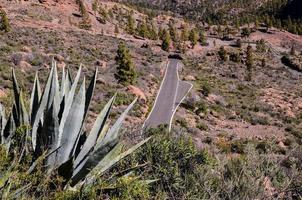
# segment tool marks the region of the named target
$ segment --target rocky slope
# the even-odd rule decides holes
[[[184,65],[182,77],[195,85],[188,99],[180,108],[176,115],[174,123],[175,129],[185,131],[195,138],[196,143],[203,148],[207,137],[214,138],[226,137],[231,138],[253,138],[276,137],[283,141],[287,138],[292,138],[292,130],[300,130],[301,126],[301,96],[302,76],[300,72],[290,69],[282,63],[280,55],[288,53],[294,43],[299,58],[302,45],[302,37],[283,31],[273,29],[268,33],[256,31],[246,38],[242,38],[239,33],[234,35],[234,41],[225,41],[212,34],[218,28],[213,26],[206,29],[208,46],[197,45],[192,49],[188,49],[184,55]],[[122,24],[118,34],[114,33],[114,27],[118,22],[116,13],[128,13],[133,9],[124,5],[106,1],[100,1],[103,8],[114,15],[104,23],[100,23],[92,10],[91,1],[84,1],[92,24],[91,30],[83,30],[78,27],[80,20],[78,8],[73,0],[61,2],[49,1],[40,4],[35,1],[27,1],[19,3],[7,2],[2,3],[2,7],[6,10],[12,27],[12,32],[0,34],[1,102],[9,104],[11,84],[9,80],[11,66],[17,68],[17,76],[23,79],[22,83],[25,90],[29,91],[36,69],[43,75],[48,70],[50,62],[53,57],[57,60],[60,67],[67,66],[73,71],[83,62],[88,76],[97,65],[100,69],[100,77],[91,115],[93,117],[93,111],[99,111],[104,103],[115,91],[119,92],[115,113],[121,112],[119,108],[125,107],[137,94],[142,99],[136,107],[128,120],[128,124],[140,126],[144,120],[152,104],[164,71],[164,62],[167,58],[168,53],[160,50],[160,40],[151,40],[138,38],[128,34]],[[123,40],[129,47],[139,75],[136,84],[130,87],[124,87],[118,84],[114,77],[115,67],[114,58],[118,43]],[[246,72],[245,58],[247,42],[240,48],[232,45],[236,39],[240,39],[251,42],[255,53],[255,64],[252,81],[245,81]],[[158,15],[152,19],[157,26],[167,27],[168,21],[172,21],[179,32],[186,22],[182,19],[165,15]],[[236,51],[240,56],[240,62],[231,61],[220,62],[217,52],[220,46],[225,46],[229,55]],[[255,42],[263,38],[271,47],[264,52],[257,52]],[[147,16],[134,9],[134,15],[136,24]],[[264,57],[266,62],[264,67],[260,62]],[[187,23],[188,27],[194,27],[194,23]],[[205,95],[204,90],[209,90],[209,95]],[[127,21],[125,16],[120,21]]]

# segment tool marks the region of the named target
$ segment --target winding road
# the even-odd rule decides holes
[[[193,85],[190,83],[180,80],[178,72],[182,64],[181,64],[180,60],[174,59],[170,59],[167,65],[165,75],[162,82],[154,104],[152,109],[143,126],[143,129],[154,128],[160,125],[165,124],[169,125],[169,131],[171,130],[171,126],[173,117],[178,107],[192,87]]]

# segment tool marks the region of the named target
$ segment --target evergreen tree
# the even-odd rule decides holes
[[[9,21],[6,13],[3,9],[0,8],[0,31],[3,31],[8,32],[10,29]]]
[[[177,36],[176,37],[177,32],[176,34],[176,29],[172,22],[173,21],[169,21],[169,26],[168,24],[169,28],[169,33],[172,40],[172,41],[176,42]]]
[[[224,47],[225,46],[221,46],[218,52],[219,57],[221,61],[227,61],[227,52]]]
[[[262,68],[266,67],[266,61],[264,57],[261,61],[261,66]]]
[[[296,54],[296,52],[294,44],[292,44],[290,52],[290,55],[295,56]]]
[[[126,29],[129,34],[133,35],[135,32],[135,20],[132,13],[128,15],[127,22],[127,27]]]
[[[222,34],[222,29],[219,23],[217,30],[217,33],[220,38]]]
[[[95,16],[98,9],[98,4],[97,0],[94,0],[92,4],[92,9],[94,12],[94,14]]]
[[[245,37],[249,37],[251,33],[251,32],[250,28],[243,28],[242,31],[242,36]]]
[[[252,47],[249,45],[247,48],[246,64],[247,68],[247,80],[250,81],[251,81],[252,77],[252,69],[254,64],[253,51]]]
[[[115,74],[115,76],[119,83],[121,83],[125,85],[133,84],[135,82],[137,75],[134,65],[132,61],[131,56],[128,49],[123,42],[121,42],[118,47],[117,54],[115,58],[115,59],[117,66],[117,71]]]
[[[164,33],[165,31],[163,27],[159,27],[158,34],[159,39],[162,40],[164,39]]]
[[[181,40],[183,41],[187,41],[189,37],[189,33],[188,29],[186,25],[184,25],[181,32]]]
[[[117,24],[115,24],[115,27],[114,32],[116,36],[119,34],[119,28]]]
[[[149,22],[147,28],[148,26],[148,29],[149,39],[153,40],[157,40],[158,38],[158,36],[156,28],[153,22]]]
[[[148,32],[148,28],[145,19],[144,21],[139,23],[137,27],[137,31],[138,35],[144,38],[148,38],[149,34]]]
[[[194,48],[198,41],[198,35],[195,29],[193,29],[190,31],[189,38],[189,39],[191,43],[192,48]]]
[[[88,15],[87,11],[84,4],[82,0],[78,0],[79,10],[80,13],[83,18],[87,15]]]
[[[259,27],[259,21],[257,17],[256,17],[254,25],[254,28],[257,30]]]
[[[89,17],[89,15],[82,0],[77,0],[77,3],[79,7],[79,12],[80,12],[82,17],[82,21],[79,23],[79,27],[82,29],[88,30],[91,29],[91,21]]]
[[[241,39],[237,39],[236,41],[236,45],[239,49],[240,48],[242,47],[242,43]]]
[[[235,26],[238,31],[240,30],[240,23],[238,18],[236,18]]]
[[[256,42],[256,48],[258,52],[262,53],[266,51],[266,47],[264,39],[262,39]]]
[[[205,34],[205,32],[204,31],[200,31],[199,36],[199,41],[202,46],[206,46],[207,44],[207,40]]]
[[[164,30],[162,44],[161,46],[164,51],[169,51],[170,47],[171,39],[170,34],[165,28]]]

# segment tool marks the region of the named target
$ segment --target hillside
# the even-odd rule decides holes
[[[189,19],[197,21],[202,20],[211,24],[240,23],[240,24],[253,23],[256,21],[266,23],[269,19],[273,25],[273,26],[285,29],[297,34],[302,34],[302,30],[301,23],[302,19],[300,10],[302,10],[301,1],[297,0],[256,0],[258,1],[250,0],[246,1],[238,0],[225,0],[185,1],[152,1],[138,0],[140,1],[124,0],[120,0],[119,2],[127,3],[148,9],[157,10],[158,12],[165,11],[183,16]]]
[[[302,195],[302,92],[302,36],[294,33],[302,33],[301,24],[300,1],[270,0],[245,1],[239,0],[168,1],[150,0],[95,1],[89,0],[46,0],[42,1],[30,0],[26,1],[1,1],[0,6],[0,104],[0,159],[0,196],[5,199],[186,199],[299,199]],[[152,109],[161,88],[166,88],[174,102],[157,102],[166,108],[168,103],[172,105],[172,122],[149,130],[141,130]],[[183,60],[174,60],[170,67],[177,66],[176,78],[193,85],[189,93],[177,96],[178,85],[172,87],[168,84],[162,87],[161,83],[166,74],[167,67],[175,57]],[[81,123],[77,137],[67,131],[66,141],[75,140],[69,155],[65,143],[53,146],[53,141],[57,142],[56,133],[64,133],[60,128],[64,121],[64,111],[68,105],[79,108],[67,114],[67,127],[71,129]],[[43,118],[34,121],[39,111],[25,118],[25,111],[33,111],[32,100],[41,107],[43,96],[47,108],[39,113]],[[53,168],[48,168],[53,161],[47,158],[57,151],[68,158]],[[32,150],[31,139],[36,125],[38,148]],[[88,111],[86,106],[91,92],[91,82],[96,87]],[[123,112],[136,96],[138,100],[126,116]],[[38,74],[42,90],[32,97],[37,85],[36,71]],[[79,182],[74,187],[74,175],[81,174]],[[79,84],[68,88],[67,83],[78,80]],[[20,88],[16,90],[16,82],[12,73],[13,68]],[[121,115],[125,120],[118,121],[118,126],[114,127],[115,122]],[[96,131],[95,124],[97,118],[99,123],[100,131]],[[78,116],[81,109],[85,111],[80,121]],[[86,153],[80,163],[77,158],[82,156],[82,150]],[[84,145],[87,140],[90,149]],[[70,72],[69,77],[63,69]],[[76,76],[79,69],[83,72]],[[171,92],[175,87],[176,95]],[[89,138],[90,133],[97,135]],[[109,112],[102,113],[103,108]],[[56,102],[59,95],[60,103]],[[5,22],[3,12],[7,18]]]

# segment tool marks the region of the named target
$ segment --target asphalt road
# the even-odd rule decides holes
[[[192,87],[192,84],[184,81],[180,81],[178,73],[179,69],[182,65],[180,61],[175,59],[170,59],[167,65],[166,71],[154,104],[152,109],[144,124],[143,128],[146,129],[150,128],[154,128],[160,125],[164,124],[168,125],[170,132],[171,128],[171,125],[173,117],[178,107],[184,98]]]

